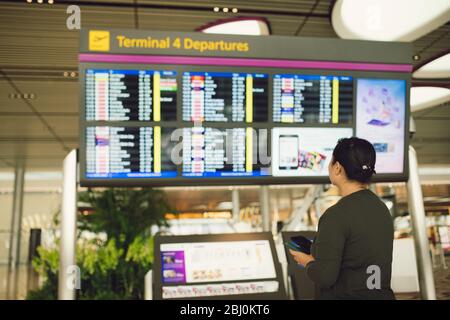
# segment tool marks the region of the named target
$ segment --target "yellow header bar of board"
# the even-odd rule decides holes
[[[153,78],[153,120],[156,121],[160,121],[160,111],[161,107],[160,98],[160,74],[157,72],[155,72]]]
[[[332,123],[336,125],[339,121],[339,80],[337,79],[333,79],[332,82]]]
[[[251,75],[246,76],[246,122],[249,123],[253,122],[253,79]]]
[[[189,37],[170,37],[170,36],[159,38],[149,36],[144,38],[134,38],[123,35],[117,35],[115,40],[119,48],[158,49],[170,49],[189,50],[201,52],[247,52],[250,50],[250,46],[248,42],[242,42],[218,40],[213,41],[201,40],[195,40]]]
[[[253,133],[252,128],[248,127],[247,129],[246,127],[246,172],[252,172],[253,168],[253,143],[252,139],[253,137]]]
[[[161,127],[159,126],[155,126],[154,129],[154,158],[154,173],[160,173],[161,171]]]

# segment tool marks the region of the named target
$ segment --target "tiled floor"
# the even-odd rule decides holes
[[[446,261],[447,269],[442,269],[444,268],[437,269],[434,273],[437,299],[440,300],[450,300],[450,256],[446,256]]]
[[[434,276],[436,292],[436,298],[439,300],[450,300],[450,256],[446,256],[446,261],[447,269],[445,269],[441,266],[436,267],[434,270]],[[405,294],[396,294],[397,299],[402,300],[420,300],[420,293],[407,293]]]
[[[27,268],[24,264],[19,267],[18,282],[18,292],[17,290],[18,299],[25,299],[26,295],[27,285]],[[8,267],[3,263],[0,267],[0,299],[4,300],[5,299],[9,299],[7,292]]]

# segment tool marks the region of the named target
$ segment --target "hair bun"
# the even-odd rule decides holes
[[[372,169],[370,165],[362,165],[362,169],[364,172],[369,171],[374,174],[376,174],[376,173],[375,169]]]
[[[360,138],[353,137],[349,138],[340,139],[333,152],[333,163],[337,161],[344,167],[345,173],[349,180],[355,180],[362,183],[366,183],[370,181],[371,176],[375,173],[376,153],[372,144],[368,141]]]

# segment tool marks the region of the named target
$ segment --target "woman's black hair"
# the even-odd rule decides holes
[[[332,163],[339,162],[343,167],[348,179],[357,181],[363,183],[368,183],[375,172],[376,153],[372,144],[366,140],[355,137],[350,138],[345,138],[339,140],[333,152],[333,156]]]

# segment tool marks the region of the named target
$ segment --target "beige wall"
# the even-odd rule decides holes
[[[23,206],[22,234],[21,249],[21,261],[26,261],[28,254],[28,241],[30,228],[46,228],[50,227],[54,215],[59,210],[61,199],[61,182],[58,177],[47,180],[40,180],[34,175],[26,174],[25,179]],[[11,223],[13,200],[13,191],[14,183],[13,172],[1,172],[0,179],[0,264],[7,263]]]

